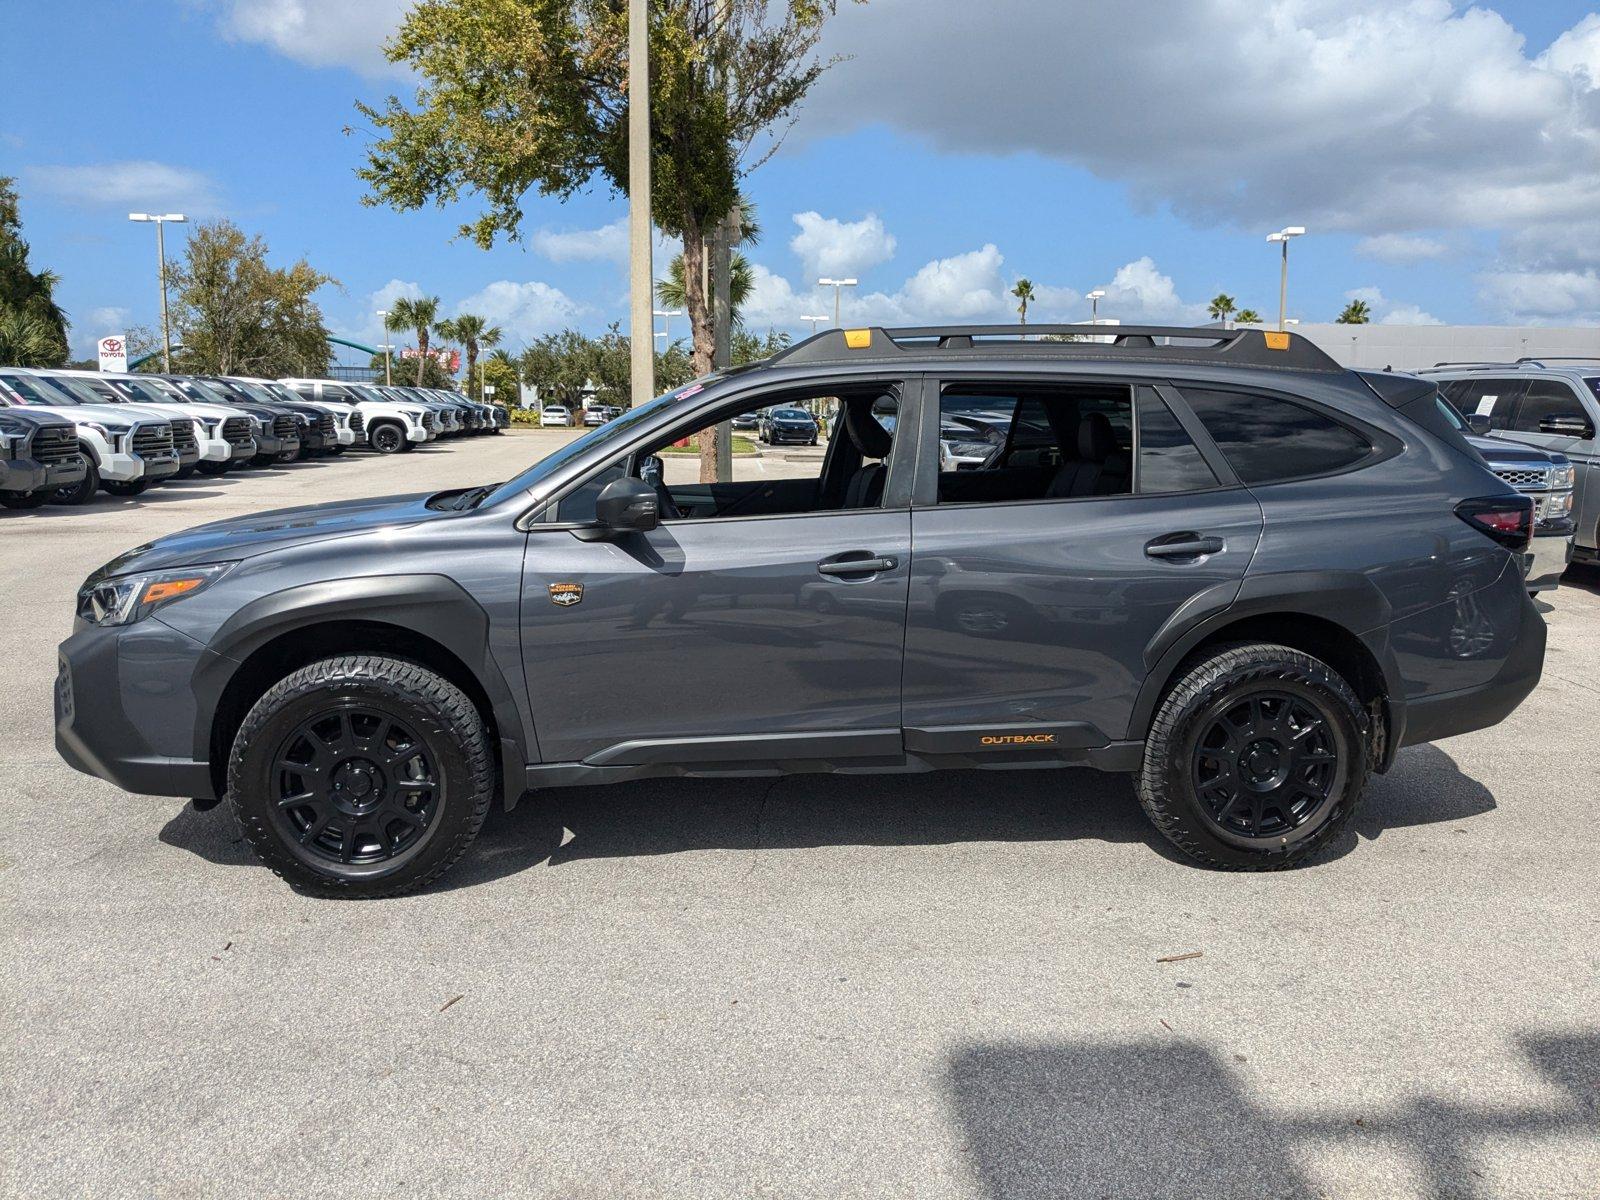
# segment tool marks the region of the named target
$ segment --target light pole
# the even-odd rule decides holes
[[[847,286],[852,287],[857,286],[858,280],[854,278],[837,279],[825,278],[819,278],[817,282],[821,286],[833,286],[835,291],[834,326],[841,325],[841,300],[842,288]]]
[[[1098,300],[1106,295],[1105,289],[1093,289],[1085,297],[1091,301],[1091,324],[1097,324],[1097,318]]]
[[[658,336],[664,337],[663,352],[669,351],[671,346],[670,333],[670,321],[672,317],[683,315],[683,310],[653,310],[652,316],[664,318],[662,330]]]
[[[168,222],[183,223],[188,219],[182,214],[161,214],[129,213],[129,221],[153,223],[157,225],[158,254],[163,332],[163,354],[164,372],[170,374],[172,370],[170,356],[171,346],[167,280],[164,251],[164,224]]]
[[[801,315],[799,320],[810,322],[811,326],[811,334],[816,334],[819,323],[829,320],[826,315],[812,315]]]
[[[389,318],[391,313],[387,310],[378,310],[377,314],[383,320],[384,336],[385,386],[392,386],[391,369],[390,336],[390,327]]]
[[[648,54],[648,0],[628,0],[628,78],[628,114],[627,121],[630,275],[630,397],[632,406],[641,406],[654,396],[654,339],[645,340],[646,331],[653,333],[651,186],[651,167],[649,137],[650,98]]]
[[[1285,329],[1286,309],[1288,248],[1290,239],[1306,234],[1306,227],[1292,226],[1268,235],[1267,241],[1282,243],[1282,262],[1280,278],[1280,312],[1278,326],[1279,332]]]

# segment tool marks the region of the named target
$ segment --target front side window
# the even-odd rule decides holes
[[[1583,416],[1582,402],[1570,385],[1558,379],[1532,379],[1530,383],[1506,428],[1518,432],[1541,433],[1540,421],[1548,416]]]
[[[1374,452],[1368,438],[1311,408],[1272,395],[1185,387],[1182,394],[1243,483],[1260,484],[1330,474],[1354,465]]]
[[[1455,382],[1458,386],[1446,391],[1447,398],[1465,416],[1483,416],[1489,418],[1492,429],[1504,429],[1528,380],[1490,377],[1476,377]]]

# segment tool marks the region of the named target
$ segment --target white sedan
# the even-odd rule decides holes
[[[541,427],[571,427],[573,423],[571,412],[566,406],[558,405],[548,405],[541,410]]]

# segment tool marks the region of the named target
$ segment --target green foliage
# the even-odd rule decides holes
[[[481,384],[476,375],[476,366],[481,350],[496,347],[503,337],[503,330],[498,326],[490,326],[485,317],[475,314],[465,313],[453,318],[449,318],[438,322],[435,329],[441,337],[461,343],[465,351],[466,394],[481,396]]]
[[[630,377],[629,340],[614,323],[601,338],[590,338],[573,329],[540,337],[522,352],[519,363],[524,382],[538,388],[539,402],[562,404],[575,409],[589,396],[603,404],[625,406],[628,402]]]
[[[742,329],[734,331],[731,343],[731,364],[735,366],[769,357],[791,345],[791,338],[788,333],[769,328],[765,335],[758,336]]]
[[[0,176],[0,364],[34,367],[57,367],[66,360],[68,352],[66,315],[53,299],[58,277],[52,271],[34,271],[29,264],[29,246],[22,236],[17,194],[12,178]]]
[[[174,369],[200,373],[237,374],[276,377],[286,375],[323,375],[333,359],[327,329],[313,296],[322,286],[337,282],[300,259],[286,269],[268,265],[266,244],[259,235],[249,236],[229,221],[197,224],[189,238],[182,263],[168,269],[173,293],[174,340],[183,347],[174,357]]]
[[[753,269],[750,262],[742,253],[735,251],[731,256],[729,285],[732,322],[736,328],[742,325],[742,308],[749,298],[754,286]],[[686,310],[688,302],[684,273],[684,256],[680,253],[670,260],[665,277],[656,283],[657,300],[668,310]]]
[[[440,303],[439,296],[413,298],[403,297],[394,302],[386,319],[390,328],[409,329],[415,332],[417,356],[414,369],[415,377],[414,386],[428,386],[424,382],[429,370],[427,364],[437,362],[429,355],[430,341]]]
[[[1336,323],[1350,325],[1357,325],[1369,323],[1371,318],[1371,312],[1369,304],[1362,300],[1356,299],[1350,301],[1336,318]]]
[[[1028,278],[1019,278],[1011,290],[1011,295],[1019,301],[1018,310],[1021,324],[1026,324],[1028,307],[1030,303],[1035,297],[1035,287]]]
[[[1238,310],[1233,297],[1225,293],[1220,293],[1210,301],[1208,308],[1209,315],[1226,323],[1231,314]]]
[[[454,378],[436,358],[431,355],[425,359],[400,359],[396,353],[391,359],[390,378],[395,385],[455,390],[456,382]],[[375,379],[381,383],[384,379],[384,356],[381,352],[372,356],[368,365],[376,372]]]
[[[516,361],[504,350],[495,350],[484,359],[479,373],[481,381],[480,386],[492,386],[495,390],[493,397],[484,396],[485,400],[516,410],[520,401],[520,375]]]
[[[1260,314],[1252,308],[1239,309],[1236,319],[1238,324],[1261,324],[1263,319]]]

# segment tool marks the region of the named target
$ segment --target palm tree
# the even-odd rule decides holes
[[[1238,324],[1258,324],[1262,323],[1262,319],[1259,313],[1250,307],[1239,311],[1236,318]]]
[[[1019,278],[1011,290],[1011,295],[1019,301],[1018,310],[1021,324],[1026,325],[1028,306],[1035,297],[1035,287],[1028,278]]]
[[[1236,311],[1236,304],[1234,298],[1224,293],[1219,293],[1209,304],[1209,315],[1222,321],[1225,329],[1227,329],[1230,315]]]
[[[1367,302],[1359,299],[1353,299],[1346,306],[1336,319],[1336,323],[1351,325],[1356,325],[1370,323],[1370,307]]]
[[[485,318],[477,314],[463,313],[456,317],[440,321],[435,328],[441,337],[460,342],[466,351],[466,369],[469,394],[475,383],[479,383],[481,395],[481,381],[475,381],[475,368],[481,350],[491,349],[499,344],[503,336],[503,330],[498,326],[490,326]]]
[[[392,326],[416,330],[418,359],[417,365],[416,386],[423,386],[429,350],[430,334],[434,325],[440,303],[439,296],[413,298],[403,297],[393,303],[388,320]]]
[[[754,283],[752,266],[741,252],[735,251],[732,256],[730,282],[730,302],[732,325],[736,328],[742,328],[742,308],[752,292]],[[668,309],[685,309],[686,297],[682,255],[678,254],[668,264],[666,278],[656,282],[656,295],[659,302]]]
[[[35,313],[18,308],[0,307],[0,364],[28,367],[57,367],[63,359],[62,346],[57,334],[57,328],[50,320]]]

